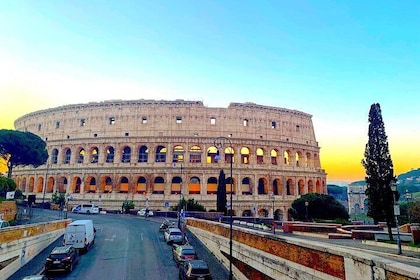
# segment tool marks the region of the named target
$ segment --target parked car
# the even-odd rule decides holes
[[[178,266],[183,264],[185,261],[193,259],[198,259],[198,257],[195,250],[193,246],[189,245],[181,245],[173,244],[172,252],[173,254],[173,258]]]
[[[73,270],[74,265],[78,262],[79,258],[79,253],[77,249],[70,245],[66,246],[55,247],[51,252],[47,258],[45,264],[45,273],[56,271],[61,271],[63,270],[69,272]]]
[[[140,210],[137,213],[137,215],[142,216],[146,216],[146,217],[150,216],[154,216],[154,212],[150,209],[144,208]]]
[[[170,222],[169,220],[165,219],[164,222],[162,222],[159,228],[159,231],[164,232],[169,228],[173,228],[176,227],[175,222]]]
[[[2,220],[0,220],[0,229],[3,228],[9,227],[10,226],[9,222]]]
[[[23,278],[21,279],[24,280],[49,280],[49,278],[45,275],[40,274],[38,275],[32,275],[26,276]]]
[[[184,264],[180,266],[179,271],[179,279],[184,280],[190,280],[194,279],[199,280],[211,280],[212,278],[209,268],[206,262],[202,260],[194,259],[196,260],[191,260],[184,262]]]
[[[173,244],[174,243],[179,244],[183,244],[184,242],[184,235],[180,229],[178,228],[169,228],[165,231],[164,236],[165,242],[169,244]]]
[[[76,206],[75,205],[72,209],[72,212],[75,213],[95,214],[99,213],[99,207],[95,204],[81,204]]]

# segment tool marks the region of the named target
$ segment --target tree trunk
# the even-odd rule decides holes
[[[392,224],[392,222],[388,221],[387,220],[387,225],[389,237],[390,241],[393,241]]]

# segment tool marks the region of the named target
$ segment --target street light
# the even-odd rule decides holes
[[[272,216],[273,214],[273,218],[272,229],[274,235],[275,233],[275,209],[274,204],[275,200],[274,193],[271,198],[272,202],[272,210],[273,208],[272,212],[273,210]]]
[[[410,194],[407,188],[406,191],[405,195],[407,204],[407,208],[408,222],[410,223],[411,220],[409,210],[408,212],[409,208],[409,199],[411,199],[411,192]]]
[[[214,145],[219,149],[223,147],[226,143],[228,143],[230,151],[230,224],[229,249],[229,280],[233,280],[232,265],[232,247],[233,223],[233,219],[232,215],[233,209],[232,202],[233,204],[233,177],[232,173],[233,165],[232,167],[233,159],[233,151],[231,141],[229,138],[225,137],[217,137],[214,141]]]
[[[305,201],[305,206],[306,210],[305,215],[305,220],[307,223],[308,219],[308,210],[309,202],[307,201]]]
[[[391,190],[393,194],[393,201],[394,215],[396,224],[397,232],[397,238],[398,254],[400,255],[402,254],[401,243],[399,228],[398,220],[398,216],[400,213],[399,205],[396,202],[396,198],[395,194],[397,191],[397,185],[393,182],[391,182]]]
[[[180,167],[180,186],[179,195],[178,212],[178,228],[182,229],[181,228],[181,209],[182,191],[183,173],[183,167],[181,162]],[[176,167],[175,163],[174,165],[174,169]]]
[[[46,165],[46,169],[45,178],[43,184],[43,193],[42,204],[42,208],[45,209],[45,199],[46,189],[48,185],[47,186],[48,176],[48,172],[49,166],[48,161],[47,159]]]

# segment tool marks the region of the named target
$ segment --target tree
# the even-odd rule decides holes
[[[179,200],[178,205],[176,206],[171,207],[171,210],[176,211],[179,209],[185,209],[185,211],[193,211],[204,212],[206,211],[205,207],[198,202],[193,199],[188,199],[188,202],[183,196],[183,198]]]
[[[365,179],[367,187],[365,193],[368,197],[368,210],[367,215],[373,218],[375,225],[380,221],[386,221],[390,240],[393,240],[391,228],[394,223],[394,215],[393,210],[394,200],[393,193],[391,189],[391,185],[396,183],[396,178],[394,175],[393,165],[388,145],[387,136],[385,132],[385,128],[382,117],[380,105],[376,103],[371,105],[369,116],[369,121],[368,142],[366,145],[364,156],[362,163],[366,171],[366,175]],[[397,191],[396,199],[398,202],[399,194]]]
[[[337,219],[348,220],[349,215],[345,207],[332,196],[330,195],[314,193],[308,193],[293,201],[292,207],[288,212],[294,219],[301,220],[306,220],[306,218],[313,219],[333,220]],[[309,204],[306,207],[306,201]]]
[[[226,182],[225,175],[223,170],[220,170],[218,183],[217,192],[217,212],[222,212],[226,214],[227,212],[226,205],[227,207],[226,188]]]
[[[25,132],[3,129],[0,132],[0,155],[6,162],[8,169],[8,178],[11,178],[13,168],[20,165],[24,166],[31,165],[37,167],[45,163],[48,158],[48,153],[46,150],[46,143],[38,136],[30,132]]]
[[[411,219],[411,222],[416,223],[420,223],[420,201],[415,201],[417,202],[412,203],[409,208],[408,211],[409,214]]]

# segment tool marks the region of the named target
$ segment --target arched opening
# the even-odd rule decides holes
[[[115,152],[113,147],[111,146],[106,149],[106,162],[109,163],[113,163],[114,161],[114,156]]]
[[[136,192],[140,194],[145,194],[146,192],[146,185],[147,181],[145,177],[141,176],[140,176],[137,181]]]
[[[207,184],[207,194],[216,194],[217,192],[217,186],[218,182],[216,177],[210,177],[209,179],[208,177]]]
[[[244,164],[249,164],[250,162],[250,151],[248,147],[242,147],[240,151],[241,155],[241,163]]]
[[[58,162],[58,149],[53,149],[52,153],[52,157],[51,161],[53,164],[57,164]]]
[[[181,192],[181,187],[182,181],[181,177],[177,176],[176,176],[172,178],[171,187],[171,194],[180,194]]]
[[[93,147],[92,149],[91,147],[90,154],[90,163],[98,163],[99,155],[99,149],[97,147]]]
[[[159,145],[156,149],[155,162],[166,162],[166,154],[167,150],[166,147]]]
[[[242,194],[245,195],[252,195],[252,191],[250,183],[250,178],[248,177],[246,177],[242,179],[241,186]]]
[[[68,148],[66,149],[64,154],[65,154],[63,161],[63,164],[69,164],[70,162],[71,156],[71,152],[70,148]]]
[[[84,149],[85,148],[80,148],[78,154],[78,158],[77,163],[83,163],[84,161],[84,160],[86,153]]]
[[[207,153],[206,162],[209,163],[217,163],[217,158],[219,155],[219,153],[216,147],[212,146],[207,149]]]
[[[267,182],[265,178],[260,178],[258,181],[258,193],[259,195],[264,194],[268,194],[268,189]]]
[[[127,146],[126,146],[123,148],[121,161],[123,163],[130,163],[131,161],[131,148]]]
[[[278,151],[276,149],[272,149],[270,153],[271,159],[271,164],[273,165],[277,165],[278,163]]]
[[[163,177],[162,177],[159,176],[154,179],[153,190],[153,194],[163,194],[164,192],[164,186],[165,182]]]
[[[200,194],[200,180],[199,178],[194,176],[195,177],[191,177],[188,188],[189,190],[189,194]]]
[[[147,163],[148,161],[148,150],[147,146],[144,145],[140,147],[139,150],[138,162],[143,163]]]
[[[122,178],[121,176],[119,187],[119,193],[128,193],[129,187],[129,181],[127,177],[123,176]]]
[[[202,152],[200,147],[198,146],[192,146],[190,149],[189,154],[190,152],[190,162],[193,163],[201,163],[201,154]]]
[[[183,146],[178,145],[174,147],[173,152],[173,161],[171,161],[175,163],[178,162],[184,162],[184,150]]]
[[[261,148],[257,148],[256,152],[257,158],[257,164],[263,164],[264,162],[264,150]]]

